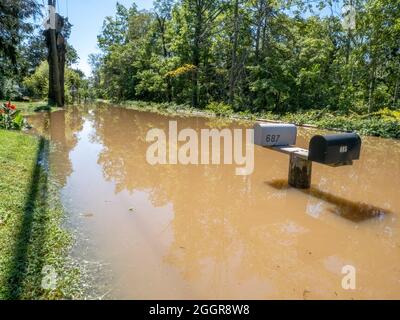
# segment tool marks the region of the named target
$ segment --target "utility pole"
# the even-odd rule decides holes
[[[63,108],[64,104],[63,98],[64,84],[60,76],[64,73],[64,66],[58,62],[60,62],[58,48],[58,37],[61,32],[63,22],[59,20],[62,19],[56,12],[56,0],[48,0],[49,21],[46,25],[46,30],[45,32],[48,50],[49,76],[49,91],[48,96],[49,104],[56,105]]]

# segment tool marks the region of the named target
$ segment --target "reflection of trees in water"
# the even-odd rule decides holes
[[[400,186],[400,141],[391,139],[386,139],[371,137],[362,137],[362,151],[360,160],[354,161],[354,165],[336,168],[332,168],[317,164],[313,164],[313,175],[312,184],[324,191],[353,200],[363,202],[367,202],[373,199],[380,202],[370,204],[380,206],[384,206],[388,209],[396,209],[389,205],[398,199],[397,193]],[[312,129],[299,129],[298,142],[299,146],[308,149],[309,140],[315,135],[320,134],[327,134],[325,131]]]
[[[115,108],[105,108],[95,111],[94,121],[99,141],[105,146],[99,157],[98,162],[103,168],[104,175],[107,180],[115,182],[116,192],[142,190],[148,193],[154,206],[162,206],[172,202],[174,210],[174,218],[171,223],[174,234],[173,241],[168,254],[164,258],[168,263],[179,266],[185,278],[197,278],[209,268],[215,264],[215,277],[224,269],[227,273],[235,273],[235,279],[248,279],[252,277],[280,277],[280,283],[289,285],[306,278],[311,283],[325,281],[313,276],[312,266],[299,260],[299,252],[316,241],[315,237],[336,239],[335,229],[323,228],[315,234],[307,235],[285,232],[283,215],[288,219],[287,213],[295,212],[304,213],[308,201],[306,197],[299,203],[305,206],[295,208],[294,204],[283,201],[268,200],[275,191],[258,186],[276,175],[286,178],[287,170],[286,157],[273,156],[256,149],[256,161],[264,170],[256,170],[251,177],[239,177],[234,175],[234,166],[186,166],[178,165],[150,166],[146,161],[146,151],[149,144],[145,141],[146,133],[153,128],[159,128],[168,132],[169,117]],[[399,174],[399,158],[398,147],[395,151],[390,148],[390,140],[379,140],[381,156],[377,155],[375,149],[371,149],[369,139],[364,139],[364,150],[362,160],[352,167],[340,168],[315,167],[313,183],[327,189],[331,192],[352,199],[352,191],[357,195],[373,192],[393,196],[396,191],[391,189],[376,190],[375,184],[390,177],[394,173],[388,169],[383,172],[379,165],[387,154],[391,157],[387,162],[396,168],[394,174]],[[199,130],[203,128],[228,125],[199,118],[179,118],[178,129],[189,128]],[[299,145],[306,146],[314,131],[301,131],[299,135]],[[290,271],[293,277],[284,278],[283,274],[276,275],[277,269],[283,266],[299,267]],[[337,253],[339,240],[325,243],[324,251]],[[359,251],[359,245],[355,243],[342,245]],[[291,199],[289,194],[284,199]],[[308,273],[303,271],[310,269]]]
[[[64,186],[67,178],[72,172],[72,165],[69,156],[72,149],[77,145],[79,132],[83,129],[83,117],[84,111],[80,109],[73,107],[61,111],[41,113],[29,118],[29,122],[33,125],[33,131],[51,140],[52,144],[51,143],[52,150],[50,154],[50,164],[56,168],[52,172],[60,185]]]
[[[244,281],[254,279],[275,279],[282,289],[300,287],[302,281],[319,288],[328,287],[326,278],[316,276],[315,264],[310,263],[309,248],[322,239],[324,243],[319,259],[334,253],[346,252],[343,248],[355,255],[354,259],[364,254],[365,248],[354,233],[344,236],[339,229],[347,230],[343,224],[338,228],[327,228],[324,222],[317,221],[309,233],[286,232],[286,224],[297,223],[301,225],[307,203],[322,203],[321,209],[326,210],[326,201],[305,196],[299,198],[294,190],[278,191],[263,183],[278,178],[286,179],[288,162],[287,157],[256,148],[256,170],[251,177],[234,176],[234,166],[186,166],[178,165],[150,166],[146,160],[146,150],[149,145],[145,140],[148,129],[159,128],[168,132],[169,117],[117,108],[97,108],[89,117],[85,110],[71,109],[50,114],[41,114],[35,121],[42,123],[43,129],[33,123],[39,132],[50,135],[54,143],[51,159],[61,185],[72,172],[69,155],[78,142],[78,134],[83,130],[84,116],[92,119],[95,131],[90,139],[104,146],[97,161],[102,168],[105,179],[115,183],[117,192],[142,190],[149,194],[152,204],[157,207],[164,206],[169,203],[173,205],[174,217],[171,224],[174,239],[164,260],[170,264],[178,267],[185,279],[201,279],[208,272],[216,282],[229,278],[235,281]],[[324,191],[351,200],[371,202],[369,195],[374,194],[374,199],[382,199],[388,202],[388,208],[395,212],[399,207],[397,196],[400,178],[400,145],[390,140],[363,138],[363,156],[353,167],[333,168],[317,165],[313,169],[313,184]],[[210,127],[223,128],[229,123],[199,118],[178,118],[178,129],[191,128],[197,130]],[[298,145],[306,148],[314,131],[300,130]],[[376,245],[370,251],[376,254],[380,246]],[[385,203],[370,203],[383,207]],[[389,224],[382,221],[382,229]]]
[[[105,178],[116,183],[117,192],[124,190],[134,191],[141,190],[147,191],[154,206],[163,206],[169,203],[173,204],[174,218],[171,223],[174,234],[173,243],[168,254],[164,259],[169,263],[179,265],[186,278],[197,277],[203,272],[206,260],[221,267],[234,265],[239,278],[261,275],[267,277],[270,271],[265,265],[265,261],[276,265],[280,259],[294,260],[297,251],[294,247],[288,248],[283,253],[276,252],[276,243],[265,221],[265,215],[270,215],[268,221],[272,224],[281,222],[279,215],[275,213],[276,205],[270,206],[266,198],[266,190],[262,188],[251,188],[255,178],[263,182],[262,176],[241,177],[233,175],[235,166],[186,166],[178,165],[150,166],[146,161],[146,151],[149,144],[144,141],[148,130],[156,127],[167,131],[169,118],[151,114],[119,109],[105,109],[96,111],[95,118],[96,131],[104,147],[97,161],[103,168]],[[183,118],[178,120],[178,129],[191,128],[198,130],[206,127],[204,119],[187,119]],[[276,166],[280,164],[272,161],[269,170],[278,171]],[[286,238],[283,231],[279,238]],[[261,175],[266,174],[260,170]]]
[[[145,140],[148,129],[159,128],[168,132],[169,117],[117,108],[97,108],[91,116],[96,132],[91,137],[91,141],[104,145],[97,162],[102,166],[105,179],[115,183],[117,192],[141,190],[147,192],[153,205],[157,207],[172,203],[175,215],[171,224],[174,235],[172,244],[168,253],[164,258],[170,264],[179,266],[185,278],[198,278],[215,264],[215,278],[221,272],[234,273],[235,279],[264,278],[278,277],[282,285],[310,277],[307,281],[318,281],[313,271],[304,272],[312,267],[299,261],[299,252],[320,238],[338,238],[335,229],[324,228],[305,235],[285,232],[284,227],[287,219],[297,220],[291,213],[304,214],[308,202],[326,204],[323,200],[303,198],[297,205],[288,202],[296,198],[290,189],[285,193],[271,189],[263,183],[278,178],[286,178],[288,159],[284,156],[274,154],[270,151],[256,149],[256,170],[251,177],[234,176],[234,166],[186,166],[178,165],[150,166],[146,160],[146,150],[149,145]],[[363,156],[353,167],[333,168],[314,165],[313,184],[324,191],[352,200],[369,202],[372,193],[375,199],[382,199],[388,203],[387,209],[398,209],[397,195],[400,178],[400,145],[390,140],[363,138]],[[57,165],[56,173],[62,185],[73,170],[68,156],[78,141],[78,135],[83,126],[85,110],[69,109],[65,111],[41,115],[44,129],[51,136],[55,146],[50,159]],[[230,124],[208,119],[178,117],[178,129],[191,128],[197,130],[210,127],[222,128]],[[315,131],[300,130],[298,145],[306,148]],[[324,252],[336,252],[342,244],[328,241],[324,246]],[[283,271],[284,266],[291,268],[290,272],[293,276],[286,279],[276,273],[278,268]],[[354,241],[349,244],[342,245],[361,253],[359,244]],[[273,194],[284,197],[279,202]],[[381,207],[385,203],[370,203]],[[387,224],[383,220],[382,228]],[[391,208],[394,203],[397,208]]]

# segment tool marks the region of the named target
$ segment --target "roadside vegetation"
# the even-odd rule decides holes
[[[63,216],[63,210],[59,200],[58,190],[56,184],[52,179],[47,160],[49,145],[45,139],[31,136],[15,131],[0,130],[0,245],[0,299],[56,299],[77,297],[80,293],[77,284],[79,280],[79,270],[68,257],[68,252],[72,239],[70,234],[62,228]],[[53,270],[57,276],[55,286],[51,283]]]
[[[82,286],[77,286],[80,279],[80,270],[69,257],[69,250],[73,236],[62,227],[64,214],[59,197],[59,190],[48,161],[49,143],[45,138],[31,136],[20,131],[29,127],[24,118],[25,115],[40,111],[49,111],[54,110],[43,100],[47,99],[48,79],[47,52],[41,25],[34,23],[41,20],[42,3],[34,0],[7,1],[1,4],[0,35],[0,299],[52,299],[75,298],[80,296]],[[88,81],[83,78],[83,73],[71,67],[79,59],[73,47],[68,46],[66,78],[66,98],[69,103],[77,101],[84,97],[84,89]],[[71,26],[66,26],[66,38],[68,38]]]
[[[31,115],[37,112],[41,112],[54,111],[59,109],[57,108],[49,105],[47,101],[43,100],[36,100],[32,101],[27,101],[23,102],[19,101],[13,102],[16,106],[18,110],[20,110],[22,115],[26,116],[27,115]]]
[[[362,115],[355,113],[332,112],[328,110],[313,110],[301,111],[294,113],[285,113],[263,112],[235,111],[228,105],[220,103],[213,103],[209,105],[204,109],[200,110],[189,105],[181,105],[170,103],[160,103],[137,101],[126,101],[118,104],[120,106],[141,111],[155,112],[165,114],[182,114],[193,115],[200,114],[206,116],[213,116],[236,119],[255,121],[257,120],[285,122],[303,126],[310,126],[328,130],[356,132],[362,135],[374,136],[388,138],[395,138],[400,139],[400,111],[395,111],[388,109],[384,109],[378,112],[366,115]],[[102,103],[115,104],[111,102],[103,101]]]

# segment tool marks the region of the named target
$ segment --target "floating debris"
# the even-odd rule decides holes
[[[83,217],[88,218],[95,216],[94,215],[93,213],[85,213],[80,215]]]
[[[303,300],[306,300],[307,299],[307,295],[311,293],[312,292],[308,290],[304,290],[303,293]]]

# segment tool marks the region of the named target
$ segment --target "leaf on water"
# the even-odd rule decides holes
[[[93,217],[95,215],[92,213],[84,213],[80,216],[87,218]]]

